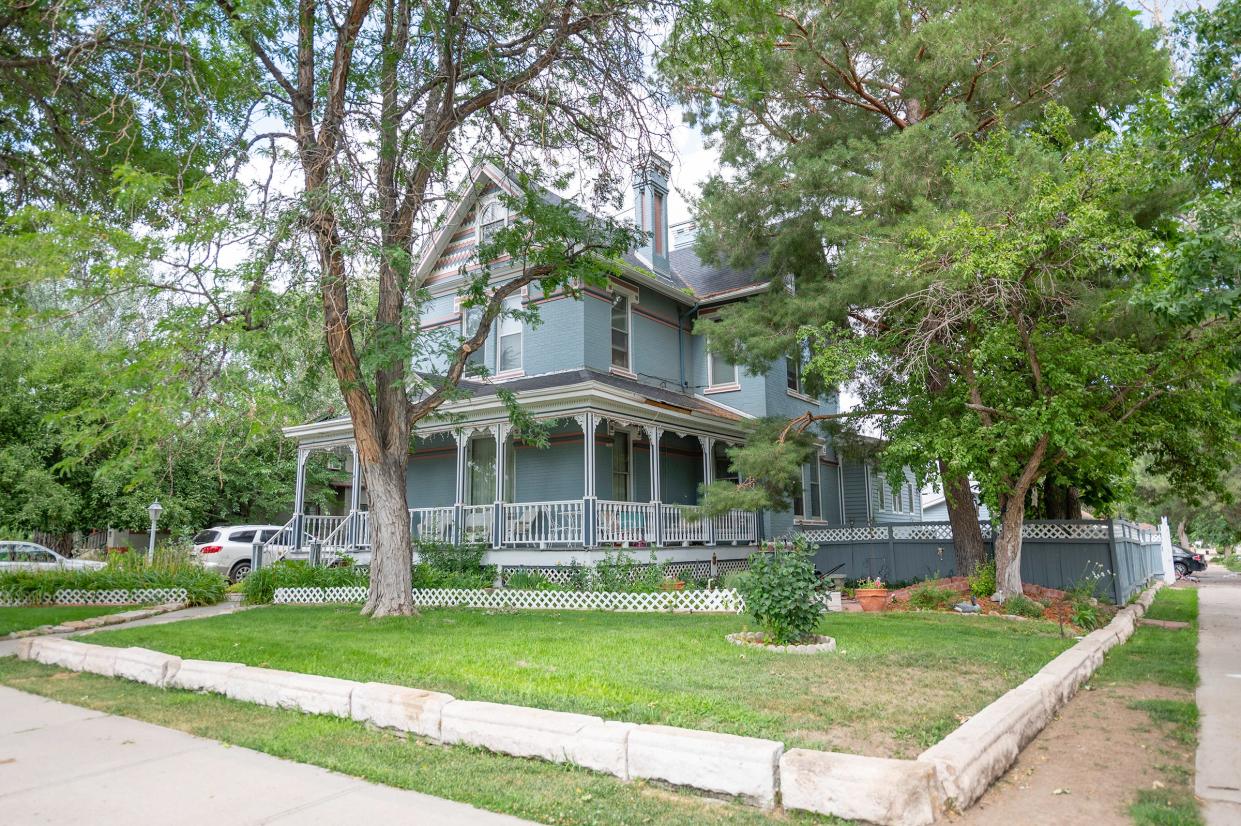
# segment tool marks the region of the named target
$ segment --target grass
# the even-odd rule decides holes
[[[574,767],[509,757],[460,746],[446,747],[375,731],[351,721],[234,702],[218,696],[168,690],[82,673],[68,672],[34,663],[0,658],[0,684],[72,704],[145,721],[400,788],[409,789],[548,824],[571,826],[626,826],[631,823],[658,826],[757,826],[775,821],[793,824],[820,824],[841,822],[799,812],[771,817],[740,803],[710,799],[644,782],[625,783],[609,776]]]
[[[1095,681],[1125,683],[1152,683],[1166,687],[1193,690],[1197,685],[1197,591],[1186,588],[1166,588],[1159,591],[1147,616],[1154,619],[1177,620],[1191,623],[1191,629],[1166,629],[1142,625],[1126,644],[1113,650],[1095,676]]]
[[[59,606],[37,607],[12,607],[0,608],[0,637],[15,631],[30,629],[45,625],[52,625],[130,610],[139,606]]]
[[[1191,588],[1165,588],[1160,590],[1146,616],[1153,619],[1189,622],[1190,629],[1169,629],[1141,625],[1127,643],[1112,650],[1094,678],[1095,682],[1139,686],[1147,683],[1162,686],[1176,698],[1140,699],[1130,703],[1131,707],[1146,712],[1165,737],[1170,763],[1162,767],[1166,788],[1140,790],[1128,810],[1137,826],[1198,826],[1203,823],[1193,792],[1193,754],[1197,745],[1198,711],[1192,695],[1198,683],[1197,660],[1198,591]]]
[[[1231,571],[1241,573],[1241,554],[1233,553],[1220,560],[1225,567]]]
[[[92,635],[91,642],[120,646],[136,645],[193,658],[233,661],[287,670],[445,691],[457,697],[593,714],[616,720],[658,723],[781,740],[790,748],[795,746],[911,758],[1008,689],[1021,682],[1070,644],[1051,623],[928,614],[835,614],[824,620],[819,631],[837,637],[837,654],[809,656],[772,653],[728,644],[724,635],[745,628],[745,619],[734,616],[644,614],[624,615],[594,612],[495,612],[454,609],[432,610],[413,618],[365,619],[352,607],[273,606],[192,622],[120,630]]]

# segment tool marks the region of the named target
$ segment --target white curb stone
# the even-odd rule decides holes
[[[42,664],[56,666],[76,671],[83,671],[83,662],[89,646],[79,642],[55,638],[36,638],[29,650],[31,659]]]
[[[176,674],[181,664],[181,658],[139,647],[130,647],[118,650],[115,660],[114,675],[120,677],[155,686],[164,687],[170,677]]]
[[[798,809],[837,816],[845,819],[880,823],[889,826],[925,826],[933,822],[942,809],[942,794],[933,766],[920,762],[791,748],[780,760],[780,779],[782,800],[786,809]]]
[[[32,647],[35,642],[35,637],[19,638],[16,649],[16,657],[20,660],[28,660],[32,659]]]
[[[628,772],[631,778],[655,779],[724,794],[746,797],[766,807],[774,806],[778,784],[778,765],[783,749],[783,743],[769,740],[656,725],[639,725],[628,736]]]
[[[353,690],[362,684],[355,681],[270,669],[243,666],[230,672],[224,682],[226,696],[231,699],[316,714],[322,714],[350,718],[350,698]]]
[[[625,780],[629,779],[627,760],[628,737],[638,724],[612,721],[584,726],[566,746],[565,757],[568,762],[590,769],[610,774]]]
[[[82,663],[82,670],[91,673],[103,676],[112,677],[116,676],[115,668],[118,655],[120,649],[114,647],[89,644],[83,644],[86,650]]]
[[[493,703],[456,700],[444,706],[441,715],[440,740],[448,744],[463,743],[510,755],[541,758],[553,762],[565,762],[569,745],[583,728],[604,723],[599,717]]]
[[[455,700],[451,695],[380,683],[370,682],[355,687],[351,696],[351,716],[353,720],[406,732],[434,739],[440,739],[442,709]]]
[[[232,672],[245,666],[240,663],[183,659],[177,671],[168,677],[167,687],[192,691],[225,694],[228,677]]]

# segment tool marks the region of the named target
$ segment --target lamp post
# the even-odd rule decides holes
[[[154,501],[148,508],[150,519],[150,524],[149,541],[147,555],[147,560],[148,564],[153,563],[156,537],[156,528],[158,520],[162,512],[162,507],[158,501]]]

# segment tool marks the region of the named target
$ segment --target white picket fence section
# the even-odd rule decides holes
[[[494,590],[450,589],[413,589],[414,604],[420,607],[458,607],[559,610],[596,610],[630,612],[694,612],[741,613],[744,609],[744,599],[734,590],[661,591],[648,593],[498,589]],[[363,587],[340,587],[336,588],[280,588],[275,590],[273,602],[279,604],[359,603],[365,600],[368,590]]]
[[[184,603],[187,599],[187,590],[179,588],[165,589],[111,590],[63,589],[57,590],[50,601],[28,596],[24,597],[14,597],[9,593],[0,593],[0,607],[27,607],[41,605],[133,605],[162,604],[172,602]]]

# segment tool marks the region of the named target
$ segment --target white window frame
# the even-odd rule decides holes
[[[475,223],[475,230],[476,242],[480,247],[484,242],[484,227],[499,224],[500,230],[508,225],[511,215],[506,205],[500,199],[498,194],[493,194],[479,200]],[[499,209],[501,217],[484,222],[484,218],[493,209]]]
[[[611,286],[612,299],[609,305],[609,315],[608,338],[610,371],[622,375],[632,378],[636,378],[636,372],[633,333],[633,320],[634,308],[638,303],[638,292],[632,288],[613,282]],[[627,299],[626,304],[626,349],[627,363],[626,367],[620,367],[612,363],[612,333],[614,329],[612,322],[612,312],[617,295],[623,296]]]
[[[617,451],[617,438],[623,438],[626,448],[628,468],[624,473],[625,479],[625,488],[619,501],[634,502],[634,472],[633,433],[629,428],[617,427],[612,429],[611,464],[611,496],[616,497],[616,483],[618,472],[616,468],[615,459]]]
[[[510,316],[499,316],[495,322],[495,368],[494,379],[505,379],[519,377],[524,375],[524,323],[521,319]],[[519,339],[519,363],[517,367],[501,370],[502,340],[505,336],[503,325],[507,322],[517,324],[516,334]],[[505,299],[505,312],[509,311],[514,307],[519,310],[524,306],[525,292],[524,287],[521,292]]]
[[[732,370],[731,380],[722,382],[716,378],[714,368],[714,354],[709,348],[706,353],[707,359],[707,365],[708,385],[704,392],[714,393],[740,390],[738,365],[730,363]]]

